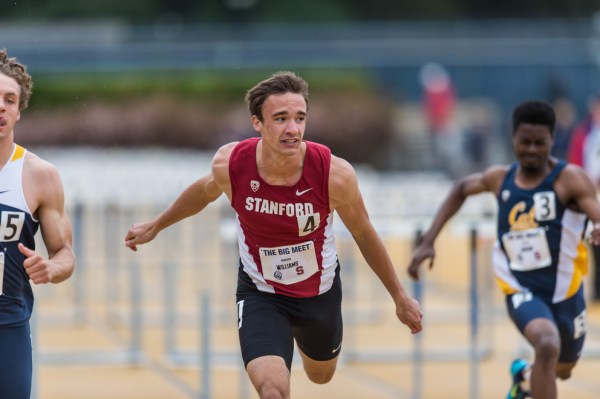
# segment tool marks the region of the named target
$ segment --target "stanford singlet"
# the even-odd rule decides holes
[[[498,199],[498,240],[494,249],[494,268],[499,284],[506,294],[524,291],[530,291],[554,303],[561,302],[577,293],[582,283],[582,279],[587,270],[587,259],[585,246],[582,239],[587,218],[585,214],[572,211],[562,204],[554,189],[554,183],[565,165],[561,160],[539,185],[531,190],[518,187],[515,183],[517,164],[512,164],[500,189]]]
[[[237,214],[239,252],[244,271],[249,275],[259,291],[275,293],[293,297],[311,297],[324,293],[330,289],[335,276],[337,257],[332,225],[333,215],[330,209],[328,188],[331,153],[326,146],[307,141],[302,176],[294,186],[276,186],[266,183],[259,175],[256,157],[257,144],[261,138],[252,138],[240,142],[232,151],[229,162],[229,169],[232,193],[231,204]]]
[[[31,315],[33,304],[33,295],[29,279],[23,266],[24,256],[17,247],[19,242],[31,249],[35,249],[34,237],[38,229],[39,223],[32,215],[26,203],[22,186],[22,176],[24,162],[27,150],[15,143],[13,152],[7,163],[0,171],[0,293],[0,326],[15,326],[27,323]]]

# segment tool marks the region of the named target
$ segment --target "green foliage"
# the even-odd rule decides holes
[[[139,73],[96,73],[68,75],[34,75],[34,92],[30,102],[30,108],[46,108],[72,105],[82,101],[124,102],[156,95],[190,101],[209,101],[216,104],[242,103],[246,91],[256,83],[270,75],[274,71],[243,71],[218,72],[203,72]],[[322,71],[296,71],[310,83],[311,94],[332,91],[343,88],[344,91],[368,90],[369,82],[359,71],[320,70]]]

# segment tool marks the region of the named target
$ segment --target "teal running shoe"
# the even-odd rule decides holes
[[[512,379],[512,384],[507,396],[507,399],[525,399],[530,397],[529,392],[522,389],[521,384],[525,379],[524,372],[529,368],[527,361],[523,359],[515,359],[512,363],[510,368],[510,372]]]

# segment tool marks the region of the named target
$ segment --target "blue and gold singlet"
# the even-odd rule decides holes
[[[20,326],[28,323],[31,315],[33,304],[33,294],[29,279],[23,266],[24,256],[17,247],[19,242],[31,249],[35,249],[34,237],[40,224],[32,215],[28,207],[24,196],[22,184],[22,174],[26,151],[23,147],[15,144],[13,152],[7,163],[0,171],[0,310],[0,327],[9,326]]]
[[[526,291],[530,291],[553,303],[561,302],[573,296],[580,288],[583,277],[587,272],[587,251],[582,239],[587,220],[586,215],[569,209],[560,201],[554,189],[554,182],[567,163],[559,161],[555,167],[539,185],[532,189],[521,189],[514,183],[518,164],[512,164],[505,178],[498,195],[498,221],[497,240],[494,250],[493,262],[498,283],[505,294]]]

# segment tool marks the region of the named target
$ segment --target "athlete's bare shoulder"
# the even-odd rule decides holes
[[[329,176],[329,188],[330,206],[334,209],[341,204],[352,201],[359,193],[357,177],[356,173],[353,167],[349,162],[342,158],[332,155],[331,160]]]
[[[23,172],[23,187],[26,200],[31,211],[35,213],[39,206],[43,204],[52,204],[50,205],[61,204],[64,200],[64,194],[62,182],[57,168],[51,163],[28,151],[25,156]]]
[[[33,180],[38,184],[55,183],[55,179],[60,179],[57,168],[51,163],[41,158],[32,152],[28,151],[25,156],[24,165],[24,174],[27,179]]]
[[[581,198],[590,197],[596,198],[596,189],[590,177],[580,166],[573,164],[567,164],[558,176],[554,186],[555,190],[563,202],[564,203],[571,207],[575,203]]]
[[[330,171],[330,175],[334,175],[337,176],[341,175],[341,179],[342,178],[348,177],[356,174],[354,168],[349,162],[342,158],[336,156],[332,154],[331,157]]]
[[[211,170],[213,178],[216,183],[221,189],[224,192],[229,196],[231,190],[230,187],[229,164],[230,157],[233,150],[239,142],[231,142],[220,147],[216,152],[212,159]]]
[[[579,179],[587,177],[587,174],[582,167],[574,164],[569,163],[565,165],[565,166],[561,172],[558,177],[559,180],[569,180],[574,178]]]
[[[230,157],[233,150],[239,142],[237,141],[235,142],[231,142],[226,144],[222,146],[218,149],[213,157],[212,164],[212,168],[219,167],[228,167]]]
[[[494,165],[491,165],[481,172],[481,179],[487,190],[492,192],[497,193],[499,189],[507,174],[510,167],[509,165],[503,165],[498,164]]]

